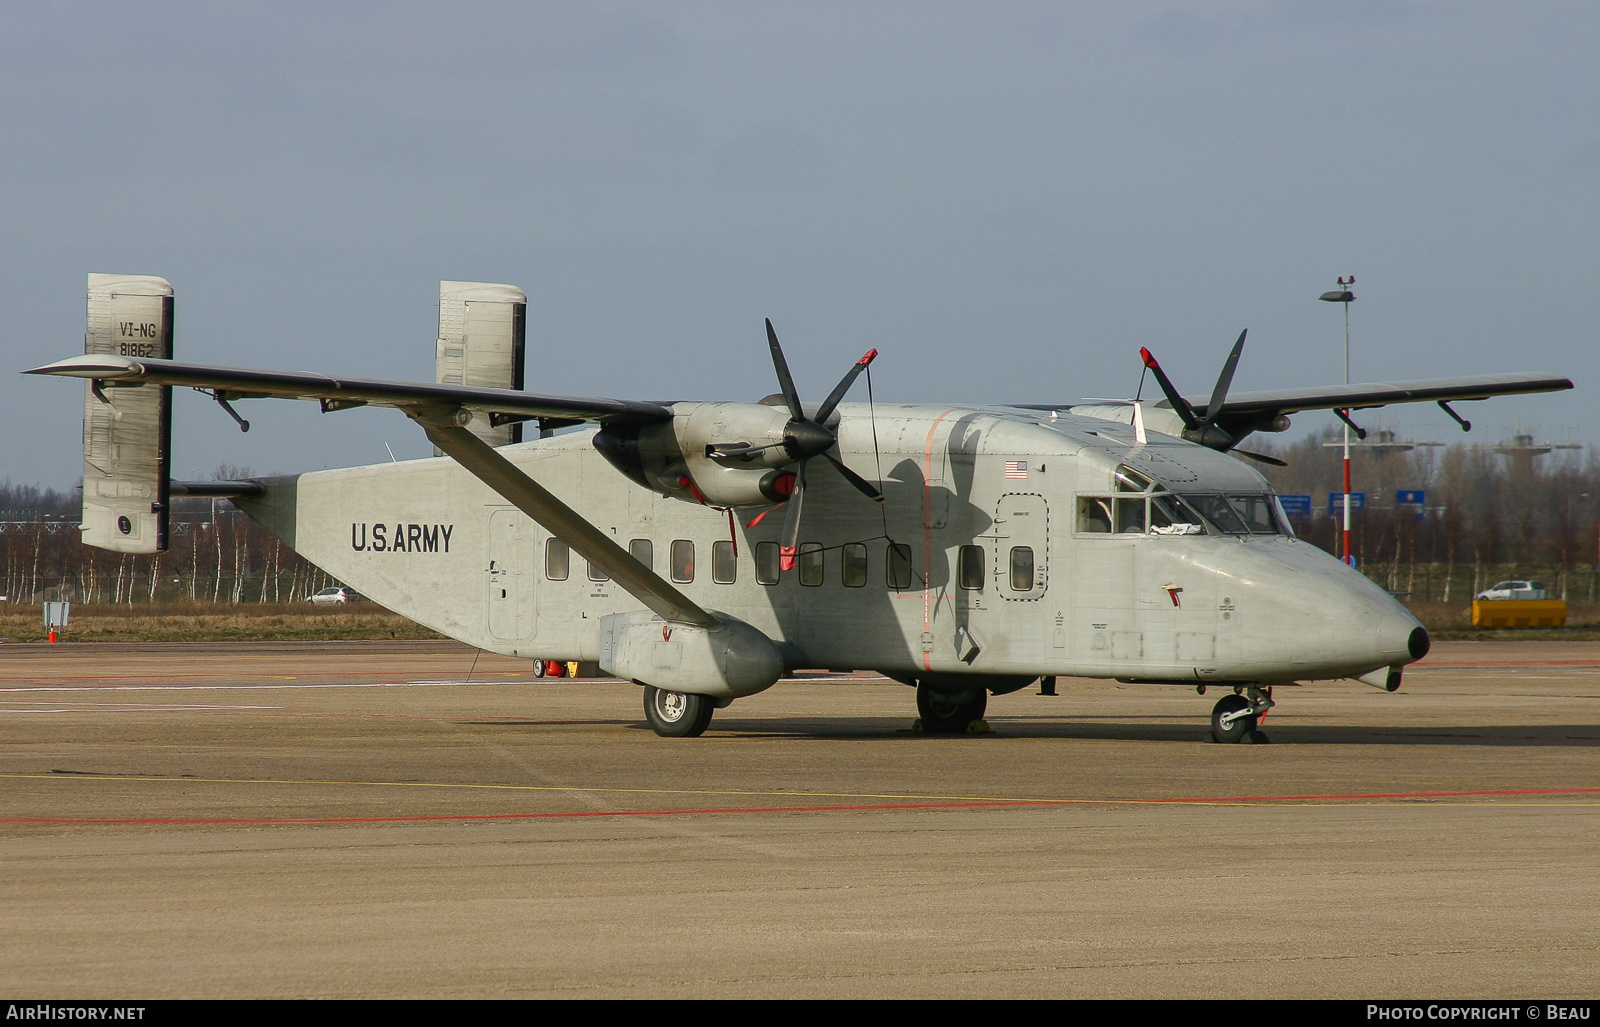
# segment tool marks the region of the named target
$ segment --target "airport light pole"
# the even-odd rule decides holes
[[[1348,565],[1353,566],[1351,550],[1351,534],[1352,518],[1350,440],[1351,427],[1348,417],[1349,411],[1345,410],[1340,418],[1344,421],[1343,434],[1343,506],[1342,559]],[[1337,278],[1341,289],[1325,292],[1319,298],[1323,301],[1343,304],[1344,313],[1344,363],[1345,385],[1350,385],[1350,359],[1349,304],[1356,298],[1349,288],[1355,280],[1353,275]]]

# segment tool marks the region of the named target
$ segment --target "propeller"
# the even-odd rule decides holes
[[[1183,438],[1227,453],[1236,441],[1231,434],[1217,426],[1242,350],[1248,329],[1241,332],[1231,351],[1218,378],[1206,410],[1206,417],[1203,421],[1190,404],[1179,394],[1153,354],[1146,348],[1141,348],[1140,354],[1145,366],[1153,372],[1161,389],[1184,425]],[[1262,459],[1261,455],[1246,453],[1251,457]],[[1264,462],[1272,463],[1275,458],[1265,458]]]
[[[1279,467],[1288,467],[1287,462],[1275,457],[1263,454],[1238,449],[1234,449],[1229,452],[1249,458],[1268,465]]]
[[[878,503],[884,503],[884,497],[877,487],[852,470],[829,452],[837,443],[837,435],[824,424],[858,377],[877,356],[877,349],[870,350],[853,365],[817,410],[814,417],[806,417],[772,322],[766,319],[767,337],[782,396],[792,418],[784,425],[782,442],[759,447],[739,445],[708,447],[710,455],[743,455],[781,446],[789,457],[796,462],[793,491],[786,503],[786,514],[780,545],[780,566],[782,570],[793,570],[796,561],[799,530],[807,480],[807,463],[812,457],[822,456],[837,469],[841,476],[864,495]]]

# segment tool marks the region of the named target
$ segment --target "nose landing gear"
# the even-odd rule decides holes
[[[1249,698],[1236,692],[1219,699],[1213,708],[1211,716],[1211,735],[1216,743],[1267,744],[1270,740],[1258,727],[1259,721],[1274,704],[1271,698],[1271,689],[1250,684],[1247,688]]]

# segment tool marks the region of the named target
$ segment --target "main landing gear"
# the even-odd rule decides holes
[[[1270,741],[1258,727],[1259,720],[1274,704],[1271,698],[1271,688],[1251,685],[1245,688],[1249,697],[1237,691],[1218,700],[1211,713],[1211,734],[1213,741],[1220,743],[1266,744]]]
[[[659,735],[665,737],[699,737],[710,724],[715,708],[714,700],[702,695],[669,691],[646,685],[644,689],[644,711],[650,727]]]
[[[987,693],[982,687],[958,692],[937,691],[923,683],[918,683],[916,697],[922,732],[933,734],[954,734],[967,733],[975,722],[980,722],[986,709]]]

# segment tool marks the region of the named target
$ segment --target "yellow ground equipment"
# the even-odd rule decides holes
[[[1474,627],[1563,627],[1567,617],[1567,608],[1564,600],[1475,600],[1472,605],[1472,623]]]

